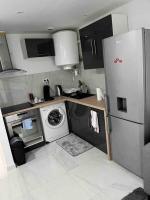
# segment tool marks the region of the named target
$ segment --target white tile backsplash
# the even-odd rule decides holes
[[[9,106],[29,101],[28,100],[28,94],[31,93],[38,97],[43,97],[43,79],[48,78],[50,82],[51,92],[52,95],[54,95],[54,86],[57,84],[61,84],[65,87],[73,87],[72,77],[72,73],[68,71],[58,70],[56,71],[48,72],[36,74],[19,76],[15,77],[6,78],[0,79],[0,107]]]
[[[78,80],[81,80],[82,81],[88,86],[90,93],[95,94],[96,94],[96,88],[98,87],[102,89],[104,93],[105,91],[105,75],[104,68],[100,69],[96,69],[86,70],[83,69],[83,65],[81,68],[81,72],[79,76],[76,79],[75,77],[74,85],[77,86],[78,84]]]
[[[99,87],[105,90],[105,82],[104,69],[94,70],[84,70],[82,66],[81,70],[81,74],[79,76],[75,77],[75,80],[73,80],[73,72],[69,70],[70,71],[60,70],[54,71],[35,74],[12,77],[0,79],[0,107],[3,107],[17,104],[25,102],[29,101],[28,100],[28,94],[31,93],[38,97],[43,97],[43,79],[48,78],[50,83],[51,91],[51,96],[55,95],[55,85],[58,84],[62,85],[64,88],[77,87],[78,87],[78,80],[84,81],[87,85],[89,89],[90,92],[94,94],[96,93],[96,88]]]

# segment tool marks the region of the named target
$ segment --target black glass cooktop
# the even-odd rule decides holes
[[[24,103],[20,104],[7,107],[5,107],[1,108],[2,114],[5,114],[13,112],[24,109],[32,107],[32,104],[29,102]]]
[[[84,93],[77,92],[77,93],[66,94],[62,95],[65,96],[77,99],[81,99],[89,97],[94,96],[94,94]]]

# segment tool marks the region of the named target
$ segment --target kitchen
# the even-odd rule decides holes
[[[46,164],[46,159],[49,166],[53,172],[53,165],[46,155],[50,156],[55,164],[57,159],[59,170],[54,171],[55,176],[60,174],[60,178],[64,175],[63,168],[67,168],[70,174],[75,178],[81,176],[79,181],[82,187],[88,190],[88,194],[95,193],[90,199],[121,199],[137,188],[143,188],[143,181],[140,177],[144,177],[144,186],[147,193],[149,192],[148,184],[149,182],[147,169],[149,165],[149,159],[148,155],[149,147],[146,145],[144,157],[145,161],[142,165],[145,171],[143,176],[141,173],[141,167],[142,159],[140,155],[143,147],[142,140],[135,136],[131,142],[129,137],[118,139],[120,135],[114,137],[119,140],[121,147],[118,146],[118,141],[113,139],[110,133],[113,127],[107,116],[107,111],[106,104],[102,104],[107,100],[107,95],[111,90],[108,86],[105,88],[105,73],[106,75],[106,83],[110,85],[109,80],[111,78],[109,69],[104,68],[102,54],[95,55],[102,51],[101,42],[102,39],[120,34],[143,27],[148,28],[150,26],[146,20],[148,15],[149,2],[145,0],[143,4],[139,0],[135,0],[123,5],[117,5],[108,12],[98,14],[86,21],[85,19],[78,25],[79,29],[76,42],[79,46],[79,62],[76,62],[76,67],[69,70],[63,70],[64,67],[56,66],[56,49],[55,56],[29,58],[25,58],[24,45],[24,39],[54,38],[54,47],[56,44],[54,37],[55,32],[61,32],[61,30],[53,27],[46,27],[51,30],[46,33],[42,33],[43,27],[38,27],[39,31],[35,28],[34,33],[31,33],[31,27],[24,25],[24,32],[20,33],[21,25],[16,27],[15,31],[11,24],[4,26],[2,30],[6,30],[6,36],[12,63],[14,68],[22,69],[15,75],[1,75],[0,82],[0,86],[1,90],[0,99],[1,108],[13,106],[27,102],[33,98],[32,94],[35,96],[34,101],[38,104],[28,108],[22,108],[5,114],[2,108],[3,117],[7,118],[10,114],[23,113],[34,108],[38,110],[38,117],[42,117],[41,121],[44,140],[47,136],[45,132],[49,132],[43,127],[47,126],[44,118],[47,114],[43,114],[44,107],[53,111],[59,109],[53,105],[59,103],[62,107],[62,103],[66,102],[65,113],[68,119],[69,133],[74,133],[94,147],[84,153],[74,157],[69,155],[64,151],[59,142],[55,141],[40,147],[28,151],[27,155],[28,159],[26,164],[20,166],[15,169],[9,169],[14,166],[9,144],[6,137],[9,130],[3,130],[1,143],[4,151],[7,166],[9,165],[8,174],[18,173],[15,170],[19,169],[22,174],[27,173],[26,167],[28,171],[32,164],[36,164],[43,167],[42,162]],[[47,199],[46,194],[51,195],[47,190],[44,194],[46,183],[44,177],[52,186],[46,175],[46,169],[44,174],[44,172],[39,171],[44,178],[39,180],[43,185],[42,190],[38,185],[36,190],[36,184],[32,184],[33,178],[27,174],[28,184],[33,186],[34,198],[31,189],[28,195],[18,189],[18,195],[13,199],[38,198],[37,194],[44,195],[43,199]],[[56,86],[62,86],[63,90],[68,91],[67,89],[76,89],[81,83],[84,85],[85,93],[93,94],[96,96],[87,97],[81,99],[63,96],[59,97],[55,97],[56,93],[59,96],[61,92],[56,90]],[[98,134],[87,130],[91,129],[92,120],[87,116],[91,116],[91,110],[99,114],[102,121],[99,123],[99,127],[105,137],[99,138],[102,134]],[[119,113],[123,113],[120,117],[124,118],[128,112],[130,102],[126,101],[125,96],[118,96],[117,100]],[[42,103],[37,101],[42,101],[44,88],[50,88],[50,97],[54,97],[54,100],[49,101]],[[96,88],[101,88],[104,100],[98,101],[96,95]],[[104,63],[108,62],[111,56],[105,47],[104,56]],[[104,38],[97,36],[97,32],[101,31],[99,27],[103,27],[103,32]],[[52,112],[52,116],[48,119],[56,115],[61,118],[64,113]],[[102,191],[96,190],[91,184],[96,184],[102,187]],[[124,62],[122,57],[115,55],[117,60],[113,60],[120,63]],[[92,177],[92,174],[99,177],[103,176],[103,181],[98,181]],[[67,177],[68,184],[74,185],[74,179]],[[79,120],[78,118],[85,110],[89,115],[85,116]],[[121,181],[115,182],[114,180],[116,176],[112,177],[114,172],[119,174],[117,178]],[[69,37],[59,40],[66,45]],[[81,161],[82,172],[78,171],[78,165]],[[133,126],[128,131],[130,135],[131,130],[135,133],[140,129],[132,130]],[[78,190],[76,185],[76,189],[75,194],[77,197],[81,190]],[[90,197],[82,192],[83,198],[87,199]],[[92,182],[89,184],[85,183],[85,176],[87,176],[87,180]],[[70,198],[65,188],[60,191],[66,191],[66,198]],[[24,13],[18,13],[20,18],[24,18]],[[138,35],[149,33],[143,30]],[[105,183],[105,175],[110,182],[110,188],[107,180]],[[93,173],[99,166],[99,173]],[[141,195],[145,195],[144,191],[140,189]],[[5,193],[2,199],[8,199]],[[141,125],[144,121],[136,121]],[[1,127],[5,128],[3,120]],[[87,50],[90,46],[91,54]],[[105,57],[109,54],[109,58],[105,60]],[[114,117],[114,113],[110,113],[110,116]],[[101,168],[101,161],[105,169]],[[112,42],[106,39],[105,43]],[[140,53],[140,45],[137,44],[138,48]],[[97,160],[91,160],[91,166],[89,161],[93,158]],[[117,126],[119,129],[122,121]],[[90,168],[95,163],[95,168]],[[94,35],[90,34],[94,29]],[[130,119],[134,123],[135,118]],[[57,194],[51,197],[57,198]],[[84,131],[80,129],[83,125]],[[32,168],[36,174],[37,170]],[[109,176],[106,176],[107,169]],[[67,57],[71,60],[71,55]],[[30,121],[32,116],[28,116]],[[59,127],[57,130],[63,131]],[[89,175],[85,171],[89,170]],[[65,30],[69,30],[65,26]],[[136,38],[135,34],[132,38]],[[113,74],[117,74],[116,70]],[[137,77],[135,73],[133,77]],[[130,158],[134,157],[134,161]],[[85,164],[89,164],[89,168]],[[112,194],[116,192],[116,196]],[[77,30],[73,29],[74,33]],[[85,122],[88,121],[88,126]],[[41,160],[40,156],[44,157]],[[101,173],[104,169],[104,174]],[[143,104],[141,98],[140,102]],[[140,8],[143,8],[142,12]]]

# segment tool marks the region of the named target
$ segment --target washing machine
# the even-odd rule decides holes
[[[60,104],[51,105],[46,107],[40,108],[40,112],[45,136],[46,141],[51,142],[56,140],[69,134],[69,132],[67,116],[66,110],[65,103],[58,103]]]

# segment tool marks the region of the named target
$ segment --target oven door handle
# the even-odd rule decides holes
[[[29,113],[25,112],[21,112],[23,113],[18,113],[17,116],[19,116],[24,115]]]
[[[12,122],[8,123],[11,124],[12,127],[20,125],[22,125],[22,123],[23,120],[16,122]],[[31,119],[34,123],[37,119],[38,118],[31,118]],[[27,117],[27,119],[28,119],[28,118]],[[22,127],[23,127],[24,126],[22,126]]]

